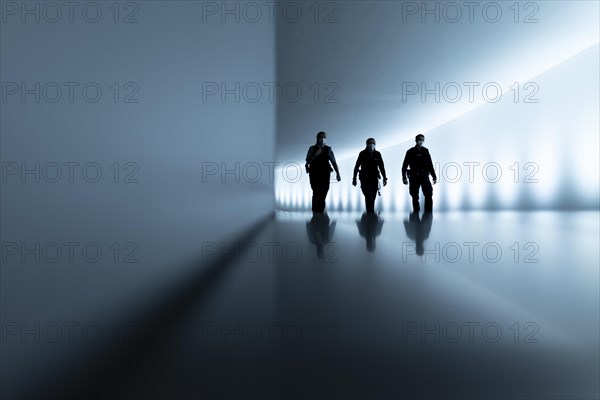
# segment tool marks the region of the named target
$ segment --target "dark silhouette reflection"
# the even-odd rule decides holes
[[[317,249],[317,255],[320,259],[324,258],[324,246],[332,241],[335,230],[336,222],[335,220],[330,223],[330,219],[327,213],[314,212],[311,221],[306,223],[307,234],[309,241],[315,245]]]
[[[372,213],[363,213],[361,219],[356,221],[358,227],[359,233],[362,237],[366,238],[366,242],[367,250],[371,252],[375,250],[376,244],[376,237],[380,235],[382,230],[384,220],[376,214]]]
[[[404,224],[406,232],[406,235],[416,243],[416,254],[420,256],[424,254],[424,242],[429,236],[432,225],[432,212],[427,212],[423,214],[422,218],[419,218],[419,212],[411,212],[408,220],[404,220]]]

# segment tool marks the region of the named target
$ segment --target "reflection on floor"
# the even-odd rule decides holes
[[[116,364],[96,387],[104,398],[568,398],[596,398],[599,393],[599,212],[500,212],[436,213],[432,215],[366,215],[346,213],[321,214],[276,212],[274,219],[250,240],[241,244],[223,242],[202,254],[205,261],[227,258],[229,273],[210,284],[210,291],[189,298],[186,313],[155,329],[156,340],[147,341],[126,369]]]

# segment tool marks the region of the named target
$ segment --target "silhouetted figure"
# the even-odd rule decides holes
[[[327,213],[314,213],[311,221],[306,223],[307,234],[310,242],[316,246],[317,250],[317,255],[320,259],[324,258],[324,246],[332,241],[335,230],[336,222],[335,220],[331,222]]]
[[[335,170],[338,183],[341,179],[335,157],[331,147],[325,145],[326,141],[326,133],[321,131],[317,135],[317,143],[309,147],[306,159],[305,169],[309,176],[311,187],[313,191],[312,204],[312,212],[324,212],[326,198],[330,184],[330,173],[334,168]],[[331,167],[333,164],[333,169]]]
[[[380,235],[382,230],[384,220],[377,215],[373,213],[363,213],[360,221],[356,221],[360,235],[366,238],[366,242],[367,250],[371,252],[375,250],[376,246],[376,237]]]
[[[424,242],[429,236],[432,225],[432,213],[424,213],[420,220],[418,212],[413,212],[409,215],[409,219],[404,221],[406,235],[416,243],[416,254],[420,256],[424,254]]]
[[[381,153],[375,150],[376,143],[374,138],[369,138],[366,142],[366,148],[360,152],[354,168],[352,184],[356,186],[356,178],[357,172],[361,183],[361,190],[365,197],[366,213],[374,213],[374,204],[379,188],[379,178],[383,175],[383,186],[387,185],[387,178]]]
[[[419,198],[419,188],[421,188],[425,199],[425,212],[432,212],[432,196],[433,190],[432,185],[429,179],[429,173],[433,178],[433,184],[437,184],[437,178],[428,148],[423,147],[424,135],[420,134],[415,137],[416,145],[408,150],[406,153],[402,168],[402,176],[404,185],[409,184],[409,192],[412,199],[413,211],[417,212],[420,211]]]

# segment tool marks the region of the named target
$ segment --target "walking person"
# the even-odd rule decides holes
[[[313,191],[312,202],[312,212],[324,213],[326,197],[330,186],[330,174],[334,169],[336,173],[336,178],[339,183],[341,179],[339,171],[333,151],[330,146],[326,146],[326,133],[322,131],[317,133],[316,137],[317,141],[315,145],[310,146],[307,153],[305,168],[309,176],[311,187]]]
[[[361,189],[365,199],[366,213],[374,213],[374,204],[379,188],[379,178],[383,175],[383,186],[387,185],[387,178],[383,160],[380,152],[375,150],[376,142],[374,138],[370,138],[366,140],[366,148],[359,153],[354,169],[352,183],[355,187],[357,185],[356,176],[358,175],[361,182]]]
[[[433,184],[437,184],[437,177],[433,165],[429,150],[423,146],[425,138],[423,134],[418,134],[415,138],[416,145],[409,149],[406,153],[402,168],[402,178],[405,185],[409,184],[409,193],[412,198],[413,212],[420,212],[419,195],[419,188],[421,188],[425,199],[425,213],[432,213],[432,195],[433,189],[429,177],[430,173],[433,178]]]

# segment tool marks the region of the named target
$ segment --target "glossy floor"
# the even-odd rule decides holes
[[[310,213],[279,213],[238,241],[215,242],[202,248],[202,265],[212,270],[180,289],[169,305],[152,311],[153,323],[136,333],[136,342],[109,353],[80,388],[106,398],[198,398],[202,397],[273,398],[593,398],[599,395],[599,214],[595,212],[539,212],[497,212],[435,213],[431,216],[400,214],[372,216],[347,213],[314,216]],[[95,363],[89,358],[86,367]]]

